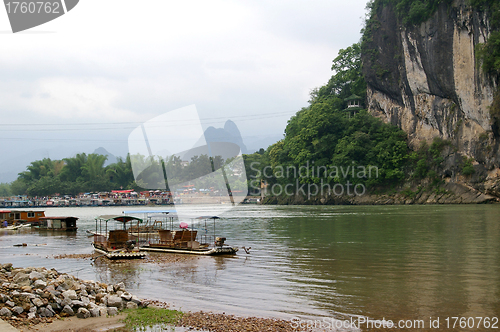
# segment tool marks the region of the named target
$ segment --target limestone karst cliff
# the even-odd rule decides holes
[[[442,2],[427,20],[418,24],[403,24],[392,3],[379,4],[373,9],[365,31],[363,43],[363,73],[367,82],[367,101],[369,112],[401,128],[408,133],[410,147],[416,148],[423,141],[431,142],[436,136],[450,141],[452,147],[446,151],[442,171],[447,181],[461,183],[493,196],[500,197],[499,176],[500,157],[498,128],[493,128],[489,109],[497,87],[494,79],[485,75],[476,61],[476,45],[485,42],[491,32],[488,12],[472,8],[467,0],[456,0],[448,3]],[[475,172],[473,176],[463,176],[459,171],[463,157],[473,158]]]

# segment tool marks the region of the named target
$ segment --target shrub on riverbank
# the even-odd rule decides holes
[[[166,327],[165,325],[177,325],[183,315],[183,312],[162,308],[150,307],[145,308],[141,308],[136,310],[128,309],[123,312],[128,314],[124,321],[126,325],[129,329],[137,330],[138,328],[145,327],[159,326]]]
[[[84,318],[114,315],[124,308],[132,309],[148,305],[144,301],[127,292],[123,283],[109,285],[93,281],[84,281],[69,275],[60,273],[53,269],[49,270],[45,268],[13,268],[11,263],[0,265],[0,318],[9,319],[18,324],[26,325],[38,323],[40,319],[73,316]]]

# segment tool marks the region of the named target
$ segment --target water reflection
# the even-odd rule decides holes
[[[323,214],[315,218],[304,216],[287,219],[274,218],[271,230],[291,248],[295,248],[291,256],[293,271],[292,281],[300,286],[295,288],[294,296],[312,300],[314,304],[328,310],[334,317],[345,318],[345,314],[357,315],[362,314],[378,319],[385,317],[391,319],[459,316],[463,317],[486,316],[499,316],[497,301],[500,284],[499,265],[499,242],[500,228],[496,220],[497,206],[477,207],[450,206],[446,207],[401,207],[385,208],[382,214],[372,207],[355,207],[363,213],[352,214],[351,208],[343,208],[350,213]]]
[[[17,233],[0,232],[0,260],[19,266],[43,266],[74,274],[83,279],[92,279],[111,284],[123,282],[130,291],[141,297],[171,302],[187,310],[212,310],[244,315],[256,315],[288,318],[293,315],[333,317],[342,319],[351,315],[365,315],[375,319],[421,319],[430,317],[473,316],[500,316],[500,226],[497,219],[500,205],[464,206],[286,206],[239,206],[219,222],[217,228],[230,245],[252,247],[249,255],[242,250],[235,257],[196,257],[192,259],[173,259],[169,262],[147,261],[114,262],[99,258],[93,265],[90,260],[53,259],[54,255],[65,253],[85,254],[94,252],[84,230],[94,228],[94,216],[105,214],[121,214],[121,208],[47,209],[46,215],[71,215],[79,217],[77,234],[56,234],[25,231]],[[13,247],[19,243],[27,243],[28,247]]]
[[[143,272],[147,270],[140,261],[136,260],[113,261],[105,258],[99,258],[90,264],[94,267],[97,279],[101,282],[108,284],[116,284],[122,282],[124,283],[127,289],[136,289],[140,287]]]

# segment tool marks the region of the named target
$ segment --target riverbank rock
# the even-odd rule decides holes
[[[118,296],[112,295],[108,297],[107,302],[107,306],[110,307],[117,307],[115,308],[121,309],[123,304],[122,303],[122,298]]]
[[[86,309],[81,307],[80,309],[79,307],[77,314],[75,315],[79,318],[84,318],[82,319],[89,318],[91,316],[90,312]]]
[[[8,308],[4,307],[0,309],[0,316],[5,317],[11,317],[12,315],[12,313]]]
[[[56,317],[76,316],[83,319],[108,315],[115,315],[123,308],[147,307],[147,302],[127,292],[123,283],[119,283],[115,285],[109,285],[93,281],[84,281],[67,274],[61,274],[54,269],[38,268],[13,268],[11,263],[0,264],[0,316],[5,319],[26,320],[35,320],[40,318],[49,319]]]
[[[263,198],[262,204],[275,205],[397,205],[420,204],[475,204],[496,203],[500,202],[499,198],[485,193],[471,186],[464,183],[450,181],[449,179],[444,179],[442,183],[438,186],[432,186],[430,182],[426,180],[411,184],[406,184],[391,191],[388,190],[384,193],[365,193],[357,195],[351,193],[350,195],[337,195],[333,194],[321,196],[322,195],[307,197],[302,195],[282,196],[267,196]]]

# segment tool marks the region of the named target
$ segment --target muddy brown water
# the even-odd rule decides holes
[[[242,249],[234,257],[201,257],[162,263],[146,263],[142,261],[114,262],[99,258],[94,264],[88,259],[53,259],[54,254],[88,254],[94,252],[85,230],[95,229],[94,218],[99,215],[118,214],[131,208],[115,207],[45,208],[46,216],[77,216],[79,229],[75,235],[26,230],[16,231],[0,231],[0,262],[11,262],[18,267],[41,266],[72,274],[82,279],[90,279],[108,283],[124,282],[131,292],[141,297],[169,302],[177,309],[194,311],[200,310],[291,319],[296,316],[311,319],[346,319],[362,317],[378,320],[422,320],[428,325],[431,319],[440,318],[441,326],[447,317],[500,317],[500,205],[364,206],[271,206],[241,205],[225,213],[223,219],[217,222],[217,232],[228,239],[227,243],[240,247],[253,247],[247,255]],[[210,208],[198,206],[200,214],[210,214]],[[14,247],[25,242],[27,247]]]

